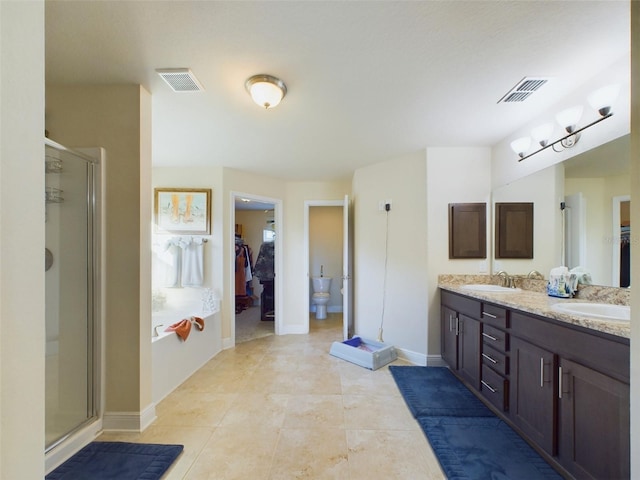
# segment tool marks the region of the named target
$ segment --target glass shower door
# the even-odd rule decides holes
[[[94,215],[95,206],[94,189],[94,164],[91,159],[47,141],[45,151],[46,188],[45,192],[46,236],[45,263],[46,323],[45,420],[45,445],[47,451],[62,441],[71,433],[96,416],[94,373],[95,328],[94,275],[95,254]]]

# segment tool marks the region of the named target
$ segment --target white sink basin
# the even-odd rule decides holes
[[[630,307],[618,305],[598,303],[558,303],[551,306],[551,309],[559,312],[581,316],[591,317],[603,319],[611,321],[630,321]]]
[[[496,285],[488,284],[468,284],[461,287],[462,289],[481,292],[504,293],[516,293],[522,291],[518,288],[510,288]]]

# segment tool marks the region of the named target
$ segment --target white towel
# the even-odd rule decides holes
[[[152,250],[153,255],[152,260],[152,284],[154,288],[167,287],[179,287],[180,273],[180,263],[181,249],[171,240],[160,243],[153,243]]]
[[[203,245],[204,243],[202,238],[195,238],[190,241],[183,244],[182,259],[182,286],[195,287],[199,287],[203,285],[204,278],[203,271],[204,264],[203,253]]]

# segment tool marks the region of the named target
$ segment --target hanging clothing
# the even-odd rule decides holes
[[[246,257],[245,250],[242,246],[236,245],[236,252],[235,275],[235,296],[246,296]]]
[[[265,242],[261,245],[254,269],[254,275],[260,279],[261,283],[265,281],[272,280],[274,279],[274,242]]]

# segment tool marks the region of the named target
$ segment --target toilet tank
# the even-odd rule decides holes
[[[312,284],[314,293],[328,293],[329,291],[332,278],[330,277],[312,277]]]

